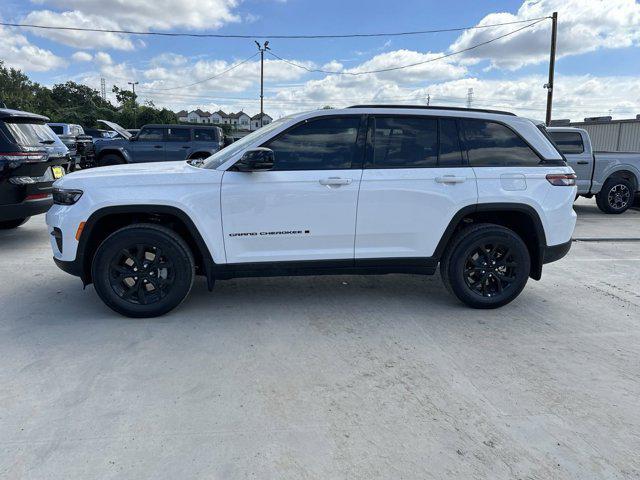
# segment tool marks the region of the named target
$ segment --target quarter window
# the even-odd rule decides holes
[[[194,141],[206,141],[211,142],[216,141],[215,134],[216,133],[214,129],[194,129]]]
[[[437,166],[438,148],[437,119],[431,118],[403,117],[375,117],[373,121],[373,126],[371,136],[371,141],[373,145],[373,168],[416,168],[433,167]]]
[[[540,159],[527,143],[509,128],[498,123],[472,119],[463,119],[461,121],[465,146],[468,152],[470,166],[536,166],[540,164]]]
[[[581,134],[576,132],[556,132],[548,131],[548,132],[558,148],[559,151],[564,154],[579,154],[584,152],[584,146]]]
[[[264,145],[274,151],[275,163],[273,170],[318,170],[349,169],[356,158],[357,146],[357,138],[360,121],[360,117],[333,117],[306,121]]]

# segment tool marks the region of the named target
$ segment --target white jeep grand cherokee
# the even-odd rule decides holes
[[[454,296],[473,308],[495,308],[509,303],[522,291],[529,277],[540,280],[542,265],[563,257],[569,250],[576,219],[572,206],[576,194],[575,175],[540,125],[506,112],[438,107],[358,106],[340,110],[323,110],[286,117],[266,126],[204,160],[123,165],[75,172],[55,182],[54,205],[46,215],[56,264],[94,286],[100,298],[115,311],[135,318],[162,315],[180,304],[191,290],[195,274],[206,276],[210,289],[216,280],[247,276],[392,273],[433,274],[439,264],[443,281]]]

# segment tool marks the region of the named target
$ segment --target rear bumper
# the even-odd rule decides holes
[[[48,197],[40,200],[31,200],[16,204],[0,205],[0,221],[6,221],[24,218],[44,213],[50,208],[53,203],[52,197]]]
[[[542,262],[544,264],[550,263],[558,260],[566,256],[570,249],[572,245],[572,240],[558,245],[546,246],[543,251],[543,255]]]

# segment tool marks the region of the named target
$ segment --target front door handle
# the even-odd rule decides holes
[[[158,149],[163,148],[162,145],[154,145],[153,148]]]
[[[438,183],[451,184],[462,183],[466,181],[466,177],[462,177],[453,175],[445,175],[440,177],[436,177],[435,181]]]
[[[352,183],[352,180],[347,178],[334,177],[330,177],[325,179],[320,179],[319,182],[321,185],[328,186],[334,186],[347,185]]]
[[[580,165],[587,165],[590,163],[587,161],[578,161],[577,164]]]

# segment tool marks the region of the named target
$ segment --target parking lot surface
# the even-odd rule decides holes
[[[542,282],[531,281],[516,301],[496,311],[469,310],[447,294],[438,276],[321,277],[246,279],[219,282],[210,294],[201,278],[183,306],[160,319],[134,320],[118,316],[101,303],[91,286],[83,291],[79,280],[58,270],[53,263],[43,217],[35,218],[17,230],[0,233],[2,254],[0,300],[0,478],[33,479],[177,478],[238,479],[445,479],[478,478],[501,479],[637,479],[640,475],[640,245],[629,238],[640,238],[640,211],[631,211],[619,216],[602,215],[591,201],[580,200],[576,206],[580,219],[573,248],[567,257],[545,267]]]

